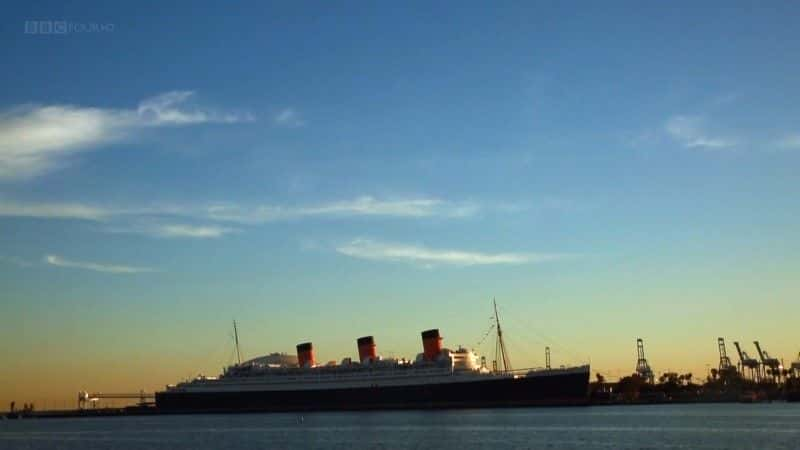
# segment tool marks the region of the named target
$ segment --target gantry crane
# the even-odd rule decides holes
[[[650,383],[654,383],[654,374],[645,356],[643,344],[643,340],[641,338],[637,338],[637,356],[636,373]]]
[[[800,377],[800,353],[798,353],[798,355],[797,360],[793,361],[791,365],[792,373],[793,371],[793,376],[798,377]]]
[[[782,366],[780,362],[777,358],[771,357],[767,352],[762,350],[758,341],[753,341],[756,348],[762,363],[762,367],[765,372],[767,368],[769,368],[770,374],[773,379],[779,379],[781,376],[781,372]]]
[[[721,378],[723,378],[723,374],[731,375],[736,373],[736,367],[732,364],[730,359],[727,355],[724,339],[720,336],[718,339],[718,344],[720,360],[718,370]]]
[[[745,373],[745,369],[749,369],[750,379],[758,382],[759,376],[759,370],[760,366],[759,361],[755,359],[750,357],[746,352],[742,350],[738,342],[733,342],[736,348],[739,356],[740,362],[740,370],[743,375]]]

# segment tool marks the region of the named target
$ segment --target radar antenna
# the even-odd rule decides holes
[[[507,372],[512,370],[510,360],[508,354],[506,350],[499,319],[499,315],[497,309],[496,301],[493,297],[493,303],[495,315],[496,334],[497,338],[496,341],[496,345],[495,360],[497,361],[499,355],[499,360],[502,361],[503,367],[503,372]]]

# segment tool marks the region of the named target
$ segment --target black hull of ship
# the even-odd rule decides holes
[[[400,386],[390,386],[336,389],[264,391],[186,392],[165,391],[156,393],[156,407],[161,412],[260,412],[401,409],[472,408],[487,408],[537,406],[571,406],[588,404],[589,372],[581,372],[517,378],[498,378],[474,381]]]

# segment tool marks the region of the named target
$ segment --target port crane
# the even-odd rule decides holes
[[[749,369],[750,378],[754,380],[754,381],[758,381],[760,364],[758,360],[750,357],[746,352],[742,350],[739,343],[735,341],[734,344],[737,350],[739,356],[741,368],[741,373],[745,374],[744,373],[745,368]]]
[[[636,373],[646,380],[650,383],[654,383],[654,374],[645,356],[643,342],[642,338],[637,338],[637,357]]]
[[[718,371],[721,378],[725,378],[723,374],[729,374],[727,375],[736,374],[737,371],[736,368],[732,363],[730,359],[727,355],[725,343],[723,338],[719,336],[718,341],[719,354],[720,358]]]
[[[762,368],[765,373],[767,368],[769,368],[769,372],[773,379],[780,378],[781,374],[782,366],[780,362],[777,358],[771,357],[767,352],[762,350],[760,346],[759,341],[753,341],[756,348],[762,363]]]
[[[800,351],[798,354],[797,360],[793,361],[791,365],[792,372],[794,372],[793,376],[798,377],[800,377]]]

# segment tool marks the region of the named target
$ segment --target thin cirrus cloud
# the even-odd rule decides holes
[[[777,141],[777,147],[781,149],[790,150],[800,150],[800,134],[795,134],[793,135],[789,135],[785,136]]]
[[[276,126],[290,128],[296,128],[304,126],[305,122],[298,112],[292,108],[286,108],[276,113],[273,117],[273,124]]]
[[[191,211],[183,206],[161,204],[147,206],[125,207],[111,207],[95,204],[76,202],[44,202],[16,201],[0,197],[0,217],[10,217],[44,219],[81,220],[103,222],[108,222],[127,217],[131,218],[153,216],[184,216],[191,215]]]
[[[21,217],[45,219],[72,219],[98,221],[109,217],[113,212],[107,209],[99,207],[78,203],[36,203],[7,201],[0,199],[0,217]]]
[[[239,231],[238,229],[214,225],[197,225],[178,223],[142,223],[124,227],[110,227],[103,230],[114,233],[128,233],[141,234],[153,237],[161,238],[182,239],[212,239],[219,238],[231,233]]]
[[[382,200],[369,196],[363,196],[348,200],[337,201],[308,206],[280,206],[272,205],[252,207],[243,207],[238,205],[224,204],[214,205],[206,209],[209,219],[249,224],[318,217],[353,217],[366,216],[403,218],[440,217],[460,218],[474,215],[479,209],[477,205],[470,203],[455,203],[433,198],[419,198],[392,200]]]
[[[252,226],[277,222],[317,219],[348,219],[364,217],[411,219],[418,218],[462,218],[472,216],[481,209],[478,205],[468,202],[452,202],[434,198],[379,199],[369,196],[362,196],[351,199],[306,205],[272,205],[250,206],[235,204],[220,204],[201,206],[178,206],[160,205],[141,207],[114,208],[82,203],[26,202],[12,201],[0,198],[0,218],[5,217],[91,221],[101,223],[104,231],[114,233],[131,233],[163,238],[183,238],[204,239],[219,238],[241,230],[226,225]]]
[[[98,272],[116,274],[133,274],[151,272],[156,272],[157,270],[152,268],[123,265],[100,263],[95,262],[77,261],[66,259],[59,256],[50,254],[44,256],[43,261],[47,264],[59,267],[87,270]]]
[[[201,239],[218,238],[230,233],[237,231],[236,229],[211,225],[203,226],[180,224],[159,224],[150,231],[154,236],[169,238],[196,238]]]
[[[355,258],[374,261],[393,262],[401,262],[430,268],[438,265],[459,266],[498,265],[514,265],[538,263],[566,258],[566,255],[559,254],[529,253],[488,253],[464,250],[446,249],[436,249],[424,246],[398,243],[384,242],[368,239],[358,238],[336,247],[338,253]]]
[[[20,202],[0,198],[0,217],[24,217],[46,219],[71,219],[97,221],[110,220],[125,216],[166,216],[189,217],[221,222],[260,223],[316,217],[352,217],[365,216],[411,218],[432,217],[460,218],[472,216],[480,210],[479,205],[469,202],[454,202],[424,197],[400,199],[380,199],[370,196],[361,196],[352,199],[320,203],[309,205],[269,205],[249,206],[232,203],[220,203],[203,206],[158,206],[114,208],[82,203],[68,202],[63,203],[51,202]]]
[[[121,209],[109,208],[78,203],[31,203],[11,202],[0,200],[0,217],[14,217],[44,219],[80,220],[110,223],[103,231],[119,233],[129,233],[142,234],[162,238],[188,238],[201,239],[218,238],[238,230],[231,228],[212,224],[202,225],[179,223],[161,223],[150,220],[143,220],[141,217],[185,215],[192,212],[176,207],[152,207]]]
[[[691,116],[677,115],[669,118],[666,123],[664,129],[671,138],[687,148],[694,149],[716,150],[734,147],[737,143],[731,139],[711,135],[705,128],[705,119],[699,116]]]
[[[184,106],[193,95],[192,91],[172,91],[141,101],[136,109],[115,109],[66,105],[24,105],[15,107],[0,114],[0,179],[23,179],[35,177],[64,165],[71,154],[91,150],[103,144],[128,138],[135,131],[145,128],[171,126],[183,126],[207,123],[233,123],[253,120],[252,116],[245,114],[224,113],[208,109]]]

